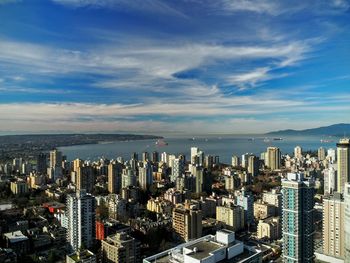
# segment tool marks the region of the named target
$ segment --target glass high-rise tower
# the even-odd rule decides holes
[[[305,180],[302,173],[289,173],[286,179],[282,180],[282,221],[283,243],[283,262],[314,262],[314,243],[313,239],[314,231],[314,195],[315,193],[313,180]]]

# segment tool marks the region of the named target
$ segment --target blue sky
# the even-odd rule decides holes
[[[125,131],[155,133],[256,133],[289,128],[300,129],[350,121],[350,2],[346,0],[298,0],[294,1],[254,0],[132,0],[56,0],[40,1],[0,0],[0,133],[93,131],[114,132]]]

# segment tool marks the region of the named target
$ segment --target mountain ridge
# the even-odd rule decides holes
[[[268,135],[316,135],[337,136],[343,136],[350,135],[350,124],[344,123],[338,123],[340,124],[335,124],[327,126],[317,127],[319,128],[313,128],[301,130],[288,129],[284,130],[274,131],[266,133]]]

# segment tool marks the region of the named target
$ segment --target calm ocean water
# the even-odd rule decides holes
[[[295,136],[283,136],[281,140],[273,140],[273,137],[265,138],[265,135],[245,136],[234,135],[216,136],[202,136],[193,138],[187,137],[165,137],[165,141],[169,144],[165,146],[156,146],[156,140],[133,141],[121,142],[114,142],[99,144],[82,145],[74,146],[62,147],[58,148],[67,156],[68,160],[79,158],[86,160],[96,160],[102,157],[113,159],[120,156],[126,159],[130,158],[131,153],[135,152],[139,153],[139,159],[142,152],[146,151],[150,153],[154,151],[162,152],[166,152],[170,154],[185,154],[187,158],[190,156],[190,148],[193,146],[199,147],[205,154],[216,155],[220,156],[220,162],[231,163],[231,155],[241,155],[245,153],[252,153],[259,156],[263,152],[270,146],[275,146],[281,149],[282,154],[292,154],[295,146],[300,145],[304,151],[311,150],[316,150],[322,146],[327,149],[331,147],[335,149],[338,138],[326,138],[319,136],[305,136],[301,137]],[[326,140],[326,142],[321,142],[321,139]]]

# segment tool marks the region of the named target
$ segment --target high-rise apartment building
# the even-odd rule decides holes
[[[350,139],[341,139],[337,145],[337,161],[338,165],[337,176],[337,192],[342,193],[344,192],[344,187],[345,183],[350,182]]]
[[[315,192],[313,180],[305,180],[303,174],[299,173],[289,173],[286,179],[282,179],[282,221],[283,243],[283,258],[284,262],[314,262],[314,242],[313,238],[314,232],[314,196]]]
[[[344,257],[346,260],[350,260],[350,183],[346,183],[344,189],[344,201],[345,211],[344,222],[345,228],[344,235],[345,233],[344,242],[344,247],[345,249],[344,254],[345,252]]]
[[[248,172],[251,176],[256,177],[254,176],[258,176],[259,172],[259,158],[257,156],[251,155],[248,158]]]
[[[233,167],[237,167],[240,166],[240,160],[238,156],[232,156],[231,164]]]
[[[249,192],[247,192],[245,188],[241,188],[243,189],[240,191],[236,191],[235,194],[235,204],[239,206],[243,207],[244,211],[245,219],[246,224],[250,225],[249,224],[253,223],[254,219],[254,196]]]
[[[193,239],[198,238],[202,236],[202,211],[197,209],[196,207],[191,205],[187,200],[184,205],[177,205],[173,212],[173,229],[180,237],[186,241]]]
[[[280,149],[276,147],[269,147],[267,148],[266,157],[266,165],[269,169],[273,170],[277,170],[280,169],[281,162],[281,158]]]
[[[38,153],[37,159],[37,163],[36,168],[37,172],[41,174],[45,174],[47,171],[47,158],[46,154],[42,153],[40,153],[39,155]]]
[[[54,181],[58,178],[62,176],[62,153],[56,149],[52,151],[50,151],[50,159],[48,171],[49,178]]]
[[[122,168],[122,164],[118,162],[113,162],[108,165],[108,189],[109,193],[114,194],[119,194],[121,190],[121,186]]]
[[[294,157],[298,159],[301,159],[302,157],[302,148],[300,146],[296,146],[294,149]]]
[[[137,183],[136,170],[134,169],[129,165],[127,165],[122,171],[122,188],[125,188],[131,186],[136,186]]]
[[[102,252],[103,262],[114,263],[136,263],[141,262],[140,251],[140,246],[139,242],[125,232],[121,232],[114,235],[109,236],[101,242],[102,248]]]
[[[173,161],[172,171],[170,179],[173,182],[175,182],[177,178],[181,176],[185,171],[185,164],[183,159],[177,158]]]
[[[323,254],[328,256],[340,258],[344,258],[344,230],[345,210],[345,206],[342,194],[336,192],[332,195],[328,195],[324,196],[323,203]]]
[[[139,173],[138,178],[140,188],[146,190],[152,185],[153,181],[153,168],[151,163],[149,162],[151,161],[145,161],[139,169]]]
[[[76,188],[78,191],[81,190],[85,189],[88,193],[92,193],[93,189],[94,189],[95,181],[94,171],[92,166],[86,165],[88,166],[83,166],[78,168],[76,178]]]
[[[88,248],[92,247],[95,237],[95,216],[96,218],[95,209],[95,198],[89,194],[87,194],[85,190],[81,190],[67,196],[66,208],[67,226],[67,240],[72,250],[77,251],[83,247]]]
[[[321,147],[318,149],[318,160],[322,161],[326,159],[326,152],[325,148]]]
[[[243,207],[231,204],[228,204],[224,206],[217,206],[216,209],[216,219],[217,221],[225,223],[226,227],[234,231],[237,231],[243,228],[244,228],[245,222],[244,211]]]

